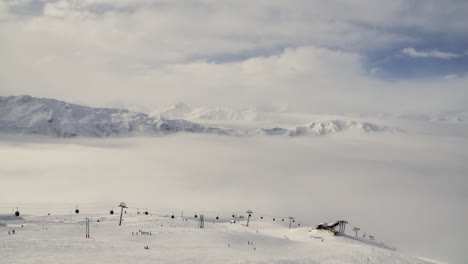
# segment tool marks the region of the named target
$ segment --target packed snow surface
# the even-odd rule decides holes
[[[294,225],[290,230],[287,223],[273,222],[269,219],[260,219],[254,216],[247,228],[246,219],[237,218],[235,223],[231,223],[231,219],[206,218],[204,229],[198,229],[198,219],[177,216],[173,219],[168,215],[125,214],[122,226],[118,226],[119,214],[110,215],[82,214],[70,216],[66,215],[24,216],[15,220],[8,218],[4,219],[5,226],[0,226],[0,254],[2,263],[178,263],[296,263],[300,264],[311,263],[341,263],[357,264],[368,263],[391,264],[427,264],[431,262],[400,254],[377,242],[362,238],[356,238],[350,235],[336,236],[326,231]],[[90,238],[85,237],[85,217],[90,219]],[[7,234],[14,229],[16,234]]]
[[[332,134],[349,130],[366,133],[373,132],[397,131],[393,129],[367,122],[347,120],[327,120],[313,122],[305,126],[299,126],[288,129],[280,127],[261,129],[237,129],[207,126],[181,119],[165,119],[186,117],[188,113],[195,113],[188,106],[181,104],[175,106],[160,116],[152,116],[142,113],[130,111],[125,109],[105,108],[93,108],[64,102],[52,99],[35,98],[30,96],[10,96],[8,97],[0,97],[0,132],[11,133],[34,134],[61,137],[73,137],[77,136],[92,137],[127,136],[149,136],[169,134],[179,132],[216,134],[221,135],[253,135],[257,134],[272,135],[304,136],[302,135],[318,136]],[[255,119],[255,112],[246,112],[232,111],[227,108],[219,108],[208,110],[196,110],[198,119],[214,120],[221,119]]]

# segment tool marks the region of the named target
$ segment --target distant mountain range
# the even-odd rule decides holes
[[[11,96],[7,97],[0,97],[0,131],[5,132],[46,135],[61,137],[72,137],[76,136],[95,137],[122,136],[155,135],[160,135],[178,132],[229,134],[236,135],[236,130],[205,127],[195,123],[183,120],[168,120],[157,117],[153,117],[143,113],[134,112],[123,109],[101,108],[93,108],[64,102],[52,99],[35,98],[30,96]]]
[[[226,107],[216,106],[218,107],[192,107],[184,103],[178,103],[167,109],[162,110],[157,113],[161,116],[168,119],[177,119],[200,120],[235,120],[256,121],[263,120],[263,118],[259,112],[254,107],[241,109]]]
[[[352,130],[362,132],[375,132],[396,131],[400,131],[399,129],[376,125],[368,122],[363,122],[348,120],[328,120],[324,121],[319,121],[313,122],[308,125],[304,126],[299,126],[293,129],[276,128],[268,129],[260,129],[259,132],[260,134],[271,135],[282,135],[295,136],[308,135],[317,136],[331,134],[336,133],[347,130]]]
[[[139,136],[150,136],[170,134],[179,132],[212,134],[237,136],[261,134],[265,135],[288,136],[300,136],[307,135],[316,136],[336,133],[348,130],[352,130],[366,133],[373,132],[395,131],[395,129],[366,122],[347,120],[329,120],[313,122],[308,125],[289,129],[285,128],[276,128],[249,130],[239,130],[207,126],[181,119],[169,119],[183,117],[190,113],[194,113],[188,106],[180,104],[159,115],[153,116],[124,109],[106,108],[95,108],[59,101],[54,99],[38,98],[25,95],[17,96],[0,97],[0,132],[7,133],[35,134],[59,137],[71,137],[80,136],[84,137]],[[219,108],[214,110],[197,111],[199,119],[255,120],[256,115],[253,111],[232,111],[228,108]]]

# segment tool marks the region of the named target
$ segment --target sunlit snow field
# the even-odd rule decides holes
[[[271,218],[260,219],[260,216],[253,216],[247,228],[244,218],[207,218],[204,229],[198,229],[198,220],[192,216],[183,218],[178,216],[173,219],[167,214],[142,214],[130,213],[124,214],[123,225],[119,226],[119,215],[99,214],[87,214],[82,212],[78,215],[57,215],[25,216],[23,220],[10,221],[9,227],[0,227],[0,253],[2,257],[2,263],[279,263],[386,263],[427,264],[431,263],[395,252],[378,242],[351,236],[334,236],[326,231],[313,230],[309,227],[299,227],[295,224],[291,229],[282,221],[273,222]],[[90,238],[85,238],[85,225],[84,216],[90,219]],[[16,234],[8,235],[3,231],[15,229]],[[234,219],[237,223],[229,223],[230,219]]]

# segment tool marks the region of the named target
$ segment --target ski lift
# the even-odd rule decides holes
[[[18,211],[18,207],[17,210],[15,212],[15,216],[17,216],[17,218],[20,214],[19,209]]]
[[[78,214],[79,214],[80,211],[79,210],[76,205],[75,213]]]

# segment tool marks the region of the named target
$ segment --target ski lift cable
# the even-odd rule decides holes
[[[65,210],[69,209],[78,205],[79,208],[84,208],[88,210],[99,210],[99,209],[111,207],[120,203],[118,202],[104,202],[96,203],[98,202],[90,203],[36,203],[0,204],[0,208],[5,209],[9,209],[13,208],[20,207],[24,209],[52,209],[58,210],[62,209]],[[197,213],[209,214],[213,213],[214,217],[218,216],[228,215],[228,216],[232,215],[232,211],[206,210],[196,210]],[[170,214],[177,210],[170,208],[161,208],[150,208],[146,209],[156,213],[166,213]],[[260,215],[268,217],[285,218],[285,216],[276,215],[268,214],[256,213],[256,215]],[[132,208],[137,206],[128,206]],[[241,215],[244,213],[240,213]]]
[[[61,209],[65,210],[69,209],[75,205],[79,205],[80,209],[81,208],[87,209],[84,211],[106,209],[106,211],[120,202],[82,202],[76,203],[54,202],[44,202],[40,203],[4,203],[0,204],[0,208],[7,209],[18,207],[25,209]],[[172,215],[176,211],[196,211],[197,214],[213,214],[213,218],[217,216],[223,218],[225,214],[227,218],[231,218],[232,213],[240,215],[244,214],[243,210],[239,213],[235,210],[226,211],[222,210],[183,210],[165,207],[151,208],[146,209],[154,214],[163,214]],[[290,217],[277,214],[268,213],[255,211],[254,214],[257,216],[278,218],[279,219],[285,219]],[[138,208],[145,208],[145,206],[139,206],[142,204],[137,203],[127,202],[128,207],[133,208],[137,208],[136,203],[139,204]]]
[[[0,206],[40,206],[67,205],[67,206],[79,204],[82,205],[102,205],[119,203],[121,202],[92,202],[94,203],[88,202],[73,202],[68,203],[62,202],[39,202],[41,203],[35,202],[22,202],[18,203],[1,203]]]

